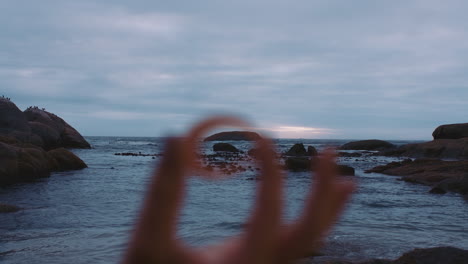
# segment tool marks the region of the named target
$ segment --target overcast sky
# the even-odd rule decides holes
[[[31,105],[37,105],[59,115],[85,135],[148,136],[162,136],[181,131],[204,116],[219,113],[233,113],[246,117],[259,127],[277,137],[379,139],[430,139],[433,129],[441,124],[468,122],[468,1],[398,1],[338,1],[333,0],[275,1],[271,0],[201,1],[125,1],[1,0],[0,5],[0,93],[11,98],[22,110]]]

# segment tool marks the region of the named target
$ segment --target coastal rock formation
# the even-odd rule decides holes
[[[33,181],[39,178],[48,177],[52,171],[58,171],[82,169],[87,167],[85,163],[75,155],[69,151],[62,148],[45,152],[42,148],[34,147],[30,147],[22,148],[0,142],[0,186],[3,186],[19,182]]]
[[[4,98],[0,98],[0,135],[7,137],[14,138],[20,142],[25,143],[29,143],[48,150],[60,147],[71,148],[90,148],[89,143],[72,127],[61,118],[51,113],[36,107],[30,107],[23,112],[12,102]]]
[[[305,148],[303,144],[301,143],[296,143],[284,154],[287,156],[308,156],[308,153]]]
[[[410,158],[401,162],[393,162],[386,165],[374,167],[365,173],[374,172],[390,175],[401,176],[404,181],[422,184],[432,186],[436,189],[432,193],[443,193],[449,191],[457,192],[464,195],[468,194],[468,161],[464,160],[460,161],[447,161],[432,159],[420,159],[412,161]]]
[[[367,140],[353,141],[345,144],[340,147],[339,149],[344,150],[384,150],[391,149],[395,147],[396,146],[386,141],[373,139],[374,140]]]
[[[31,107],[22,113],[15,104],[2,96],[0,99],[0,186],[11,184],[19,182],[30,181],[43,177],[48,177],[52,171],[57,171],[81,169],[87,167],[84,162],[71,152],[62,147],[90,148],[89,143],[72,127],[59,117],[42,109],[35,107]]]
[[[261,138],[259,134],[255,132],[243,131],[231,131],[229,132],[223,132],[212,135],[204,139],[204,141],[253,141],[257,140]]]
[[[44,149],[51,149],[59,147],[72,148],[90,148],[89,143],[72,127],[61,118],[54,114],[38,108],[28,108],[24,113],[32,130],[32,132],[40,137],[43,141],[44,145]]]
[[[313,170],[313,163],[309,158],[305,157],[288,157],[285,161],[285,169],[291,171],[295,172],[304,171],[309,171]]]
[[[213,145],[213,150],[216,151],[233,152],[239,152],[239,150],[234,146],[228,143],[217,143]]]
[[[401,156],[417,158],[431,158],[454,159],[468,159],[468,138],[462,138],[460,139],[437,139],[432,141],[421,143],[410,144],[404,145],[394,150],[384,151],[379,154],[389,156]]]
[[[308,155],[311,156],[317,156],[318,154],[318,153],[315,147],[311,146],[308,146],[307,151]]]
[[[458,124],[450,124],[442,125],[438,127],[433,131],[432,135],[434,139],[458,139],[468,137],[468,123],[462,123]]]

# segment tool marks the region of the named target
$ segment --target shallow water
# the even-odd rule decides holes
[[[90,167],[80,171],[54,173],[51,177],[32,183],[15,185],[0,190],[0,201],[25,208],[20,212],[0,215],[0,262],[5,263],[115,263],[119,261],[126,244],[131,227],[142,200],[152,170],[159,158],[123,156],[115,156],[116,152],[160,153],[164,142],[159,138],[87,137],[94,149],[88,150],[74,150]],[[327,246],[321,251],[327,255],[354,259],[371,258],[394,258],[415,247],[452,246],[468,249],[468,203],[457,194],[435,195],[428,193],[429,187],[398,181],[395,177],[374,173],[366,174],[362,171],[377,165],[387,163],[396,159],[381,157],[363,158],[341,158],[340,163],[356,167],[357,190],[345,213],[328,238]],[[217,181],[190,178],[185,206],[180,219],[179,234],[187,243],[194,245],[208,244],[239,233],[251,207],[256,181],[248,180],[256,175],[252,170]],[[286,218],[290,220],[295,218],[300,210],[311,183],[310,173],[289,173],[286,180]],[[315,146],[320,149],[328,145],[341,145],[345,140],[276,140],[279,151],[286,151],[295,141]],[[240,142],[232,143],[246,151],[250,145]],[[208,144],[205,152],[210,153]],[[406,142],[393,142],[399,144]]]

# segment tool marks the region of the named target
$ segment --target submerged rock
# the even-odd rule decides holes
[[[343,145],[338,149],[345,150],[385,150],[390,149],[395,147],[396,146],[386,141],[373,139],[371,140],[363,140],[350,142]]]
[[[228,143],[217,143],[213,145],[213,150],[215,151],[232,152],[239,152],[239,150],[234,146]]]
[[[0,213],[11,213],[16,212],[21,210],[21,208],[17,206],[13,205],[6,204],[0,203]]]
[[[255,132],[243,131],[231,131],[227,132],[223,132],[215,134],[212,135],[204,139],[204,141],[253,141],[258,140],[262,137],[257,133]]]

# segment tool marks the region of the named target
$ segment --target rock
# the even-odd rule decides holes
[[[11,132],[16,131],[22,132],[28,134],[29,134],[31,130],[28,124],[27,120],[25,116],[19,108],[12,102],[4,98],[0,98],[0,134],[8,136]]]
[[[58,116],[36,107],[31,107],[22,113],[14,103],[2,97],[0,100],[0,186],[3,186],[19,182],[33,181],[39,178],[48,177],[54,171],[72,170],[85,168],[86,164],[74,154],[62,147],[69,147],[90,148],[89,143],[73,128]],[[50,150],[48,153],[43,149]]]
[[[51,168],[55,171],[80,170],[79,169],[87,168],[87,165],[78,157],[74,154],[68,150],[64,148],[59,148],[57,149],[51,150],[46,153],[56,161],[57,165]]]
[[[47,149],[52,149],[60,146],[61,141],[61,137],[58,131],[42,123],[36,122],[31,122],[31,121],[27,123],[30,125],[32,133],[39,136],[41,138],[43,147]]]
[[[21,148],[10,145],[4,143],[0,143],[0,186],[11,184],[18,182],[31,181],[40,178],[50,176],[50,167],[53,162],[49,158],[44,150],[35,148]]]
[[[440,190],[457,192],[463,194],[468,194],[468,161],[446,161],[434,159],[419,159],[414,161],[408,160],[400,162],[393,162],[383,166],[378,166],[366,171],[366,173],[371,172],[381,173],[391,175],[402,176],[404,181],[432,186],[437,188],[433,189],[433,193],[440,193]]]
[[[458,139],[468,137],[468,123],[461,123],[457,124],[450,124],[442,125],[438,127],[433,131],[432,135],[434,139]]]
[[[235,147],[232,145],[228,143],[217,143],[213,145],[213,150],[216,151],[233,152],[239,152],[239,150]]]
[[[452,247],[434,247],[436,248],[419,249],[415,249],[409,252],[403,254],[401,257],[391,263],[398,264],[460,264],[464,264],[468,263],[468,250],[465,250]]]
[[[290,171],[296,172],[303,171],[311,171],[312,169],[312,163],[310,159],[306,157],[288,157],[285,161],[285,168]]]
[[[261,136],[255,132],[243,131],[232,131],[228,132],[223,132],[212,135],[204,139],[204,141],[254,141],[258,140],[262,137]]]
[[[340,175],[349,176],[354,176],[355,174],[355,169],[352,167],[345,165],[337,165],[338,171]]]
[[[33,129],[33,133],[41,137],[44,143],[44,149],[52,149],[57,147],[74,148],[89,148],[91,147],[87,141],[72,127],[61,118],[54,114],[37,108],[29,108],[23,112]]]
[[[284,154],[287,156],[309,156],[307,151],[302,143],[296,143]]]
[[[367,140],[355,141],[347,143],[341,146],[339,149],[344,150],[386,150],[394,148],[396,146],[386,141],[372,139],[374,140]]]
[[[453,159],[468,159],[468,138],[463,138],[459,139],[439,139],[428,142],[411,144],[404,145],[396,150],[388,152],[383,152],[382,155],[391,156],[404,156],[418,158],[430,158]]]
[[[317,156],[318,154],[318,153],[315,147],[311,146],[308,146],[307,151],[308,155],[311,156]]]
[[[36,107],[31,107],[23,112],[12,102],[4,98],[0,98],[0,136],[13,138],[21,143],[33,144],[48,150],[59,147],[74,148],[90,148],[89,143],[72,127],[62,119],[56,115]]]
[[[468,174],[464,174],[464,175],[443,180],[436,184],[430,192],[435,194],[437,190],[438,192],[439,193],[445,193],[449,191],[460,193],[464,195],[468,195]]]
[[[11,205],[0,203],[0,213],[11,213],[16,212],[21,210],[21,208],[17,206],[13,205]]]
[[[433,194],[444,194],[448,192],[446,191],[445,190],[441,188],[436,186],[437,187],[433,187],[429,192]]]

